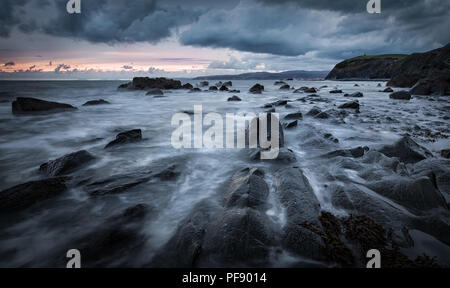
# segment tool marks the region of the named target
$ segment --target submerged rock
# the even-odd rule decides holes
[[[363,97],[363,93],[359,92],[355,92],[355,93],[343,95],[346,97],[359,98]]]
[[[282,86],[278,89],[283,90],[289,90],[290,88],[291,87],[287,84],[286,84]]]
[[[405,136],[392,145],[386,145],[378,151],[389,157],[397,157],[401,162],[408,163],[415,163],[425,159],[428,157],[432,157],[432,153],[427,149],[419,145],[415,142],[408,136]]]
[[[58,195],[64,192],[67,188],[66,184],[67,178],[65,177],[57,177],[55,178],[51,178],[24,183],[7,189],[0,192],[0,213],[13,212],[26,208],[34,204]]]
[[[70,174],[95,159],[95,157],[91,154],[85,150],[81,150],[76,152],[65,155],[59,158],[40,165],[39,171],[44,173],[49,176],[57,176]]]
[[[62,103],[47,101],[39,99],[33,98],[22,97],[18,97],[15,101],[12,102],[12,113],[15,114],[29,113],[38,112],[57,112],[62,111],[73,110],[78,109],[71,105]]]
[[[227,101],[241,101],[241,97],[240,99],[239,97],[235,95],[233,96],[228,98]]]
[[[86,106],[99,105],[110,104],[109,102],[102,99],[98,99],[100,100],[94,100],[88,101],[81,106]]]
[[[360,146],[352,149],[338,150],[330,152],[322,156],[323,157],[328,158],[340,156],[343,157],[347,157],[358,158],[364,156],[364,153],[370,149],[367,146],[363,147]]]
[[[199,83],[200,88],[201,87],[205,87],[209,86],[209,82],[207,81],[203,81]]]
[[[157,88],[150,88],[152,89],[148,89],[146,95],[164,95],[163,91],[161,89]]]
[[[409,92],[405,91],[399,91],[397,92],[391,93],[389,96],[389,98],[393,99],[404,100],[410,100],[411,98],[411,94]]]
[[[283,118],[286,120],[299,120],[303,118],[303,116],[301,112],[295,112],[297,113],[292,113],[288,114]]]
[[[332,90],[328,93],[335,94],[343,93],[343,91],[342,90],[334,89],[336,90]]]
[[[136,142],[142,140],[142,130],[140,129],[133,129],[135,130],[130,130],[125,132],[119,133],[116,137],[116,139],[112,141],[105,146],[105,149],[108,148],[119,145],[123,144]]]

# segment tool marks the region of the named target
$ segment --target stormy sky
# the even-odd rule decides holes
[[[127,79],[135,75],[146,75],[184,77],[212,74],[231,74],[256,71],[314,70],[330,70],[338,61],[360,55],[421,52],[440,47],[450,42],[450,0],[381,0],[381,14],[369,14],[366,10],[367,0],[220,0],[81,0],[81,14],[68,14],[66,10],[67,0],[2,0],[0,12],[0,79],[22,78],[51,79]]]

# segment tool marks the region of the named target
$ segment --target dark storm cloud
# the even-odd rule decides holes
[[[13,12],[19,8],[26,3],[26,0],[2,0],[0,4],[1,5],[0,14],[0,37],[6,37],[10,35],[11,28],[15,25],[20,24],[20,17]]]
[[[145,42],[156,43],[173,35],[177,35],[181,44],[199,47],[228,48],[240,51],[287,56],[305,55],[312,52],[316,57],[344,58],[364,54],[393,53],[391,52],[405,53],[428,50],[450,43],[450,0],[381,0],[382,14],[367,14],[366,9],[367,0],[243,0],[223,1],[201,0],[182,1],[172,0],[100,0],[94,1],[82,0],[82,13],[69,15],[65,9],[67,0],[3,0],[0,12],[0,37],[6,37],[14,27],[25,33],[37,31],[56,36],[86,40],[95,43]],[[224,62],[213,65],[224,66]]]

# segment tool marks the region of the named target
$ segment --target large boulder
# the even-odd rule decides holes
[[[47,101],[39,99],[33,98],[22,97],[18,97],[15,101],[12,102],[12,113],[17,114],[43,112],[55,112],[71,110],[78,109],[71,105],[62,103]]]
[[[359,109],[360,107],[360,105],[358,101],[350,101],[352,102],[348,102],[343,104],[339,106],[338,107],[338,108],[343,109],[348,109],[346,108],[353,109]]]
[[[251,87],[249,91],[252,93],[257,94],[261,94],[264,90],[264,86],[257,83],[256,85],[255,83],[255,85]]]
[[[59,158],[40,165],[39,171],[44,173],[49,176],[55,176],[66,175],[71,173],[82,167],[96,158],[88,152],[84,150],[75,152],[65,155]]]
[[[227,101],[230,101],[228,102],[233,101],[241,101],[241,97],[240,99],[239,97],[235,95],[233,96],[228,98]]]
[[[181,81],[177,80],[169,79],[163,77],[159,78],[139,77],[135,77],[132,81],[126,84],[119,85],[119,89],[125,89],[123,88],[134,90],[146,90],[154,88],[165,89],[182,89]]]
[[[379,194],[389,198],[393,200],[401,205],[414,211],[418,211],[420,212],[439,207],[443,207],[448,208],[445,199],[440,192],[436,188],[429,177],[423,176],[412,179],[395,177],[391,179],[382,180],[370,183],[367,186],[371,189]]]
[[[450,70],[444,72],[435,72],[425,78],[421,79],[414,85],[410,91],[411,94],[416,95],[450,95]]]
[[[427,149],[414,142],[409,136],[405,136],[393,144],[384,146],[378,151],[389,157],[397,157],[401,162],[408,163],[415,163],[425,159],[428,157],[432,157],[432,153]]]
[[[67,178],[63,177],[58,177],[54,178],[51,178],[29,182],[15,186],[0,192],[0,214],[8,212],[14,212],[28,207],[36,203],[58,195],[64,192],[67,188],[66,184]]]
[[[204,239],[200,257],[200,265],[217,267],[217,265],[226,267],[231,266],[248,266],[252,267],[264,265],[269,261],[273,249],[277,244],[277,231],[270,219],[266,214],[250,208],[236,209],[226,210],[209,225]]]
[[[116,139],[112,141],[105,146],[105,149],[108,148],[119,145],[123,144],[136,142],[142,140],[142,130],[140,129],[133,129],[135,130],[130,130],[125,132],[119,133],[116,137]]]
[[[389,96],[389,98],[393,99],[402,100],[410,100],[411,98],[411,94],[407,91],[400,91],[392,93]]]
[[[290,251],[305,257],[315,259],[319,259],[323,258],[323,246],[324,244],[320,235],[315,232],[320,232],[322,228],[319,218],[320,210],[320,205],[307,178],[299,168],[288,167],[279,170],[274,174],[275,186],[281,203],[284,207],[286,212],[286,224],[283,229],[283,246]]]
[[[264,172],[257,168],[246,168],[235,173],[232,177],[225,194],[225,207],[245,208],[248,207],[258,209],[265,207],[267,198],[269,193],[269,188],[264,179]]]

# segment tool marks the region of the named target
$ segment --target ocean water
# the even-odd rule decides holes
[[[270,170],[272,166],[271,161],[257,162],[249,160],[244,151],[237,149],[173,149],[170,139],[175,127],[171,125],[172,116],[177,112],[192,111],[195,105],[202,105],[204,113],[260,113],[264,104],[280,100],[291,100],[288,107],[275,107],[282,119],[286,114],[301,111],[303,116],[297,127],[284,130],[286,146],[295,153],[299,165],[304,171],[323,209],[338,215],[347,215],[348,211],[332,204],[330,187],[334,185],[364,185],[366,180],[361,177],[361,171],[382,169],[376,163],[368,161],[359,163],[359,167],[343,164],[344,158],[321,160],[317,157],[333,150],[367,146],[372,149],[394,142],[407,132],[416,142],[432,151],[437,159],[441,149],[450,147],[449,133],[450,100],[446,97],[414,97],[410,102],[388,99],[389,93],[378,92],[385,87],[385,82],[285,81],[296,88],[304,86],[321,88],[317,94],[321,100],[296,101],[310,94],[280,91],[273,81],[253,81],[233,81],[233,89],[240,89],[240,93],[202,91],[190,93],[186,90],[165,91],[165,97],[146,96],[144,91],[118,91],[117,87],[125,81],[0,81],[0,190],[44,177],[38,171],[40,164],[78,150],[87,150],[96,157],[95,162],[71,175],[80,181],[102,179],[117,175],[138,173],[143,170],[175,163],[182,167],[181,176],[175,181],[164,183],[144,183],[119,194],[91,197],[83,189],[83,185],[73,185],[62,195],[41,204],[43,209],[28,209],[23,214],[0,219],[0,266],[52,266],[58,251],[65,251],[73,239],[105,225],[105,221],[127,207],[142,203],[150,206],[152,211],[140,229],[146,240],[138,252],[114,256],[111,264],[137,266],[150,262],[153,256],[171,237],[180,223],[200,201],[214,197],[233,173],[243,167],[259,167]],[[41,115],[12,115],[10,102],[16,97],[32,97],[71,104],[79,108],[74,111]],[[340,94],[330,94],[329,90],[342,89],[345,93],[362,92],[365,96],[359,99],[361,114],[349,112],[342,122],[338,118],[320,119],[304,115],[315,106],[323,110],[336,109],[338,105],[352,100]],[[104,146],[120,132],[138,128],[143,130],[143,141],[105,150]],[[426,233],[427,245],[421,245],[421,249],[445,262],[449,259],[449,246]],[[270,207],[266,212],[276,224],[283,227],[284,213],[269,175],[266,180],[270,187]],[[293,255],[268,260],[267,266],[287,266]],[[266,90],[261,94],[249,94],[248,89],[256,83],[264,85]],[[104,99],[111,105],[82,106],[87,100]],[[408,215],[405,208],[380,195],[376,197]],[[242,102],[228,102],[227,98],[233,95],[240,96]],[[338,144],[322,137],[328,133],[339,140]],[[416,232],[420,237],[424,239],[423,232]],[[195,85],[198,81],[185,81]]]

